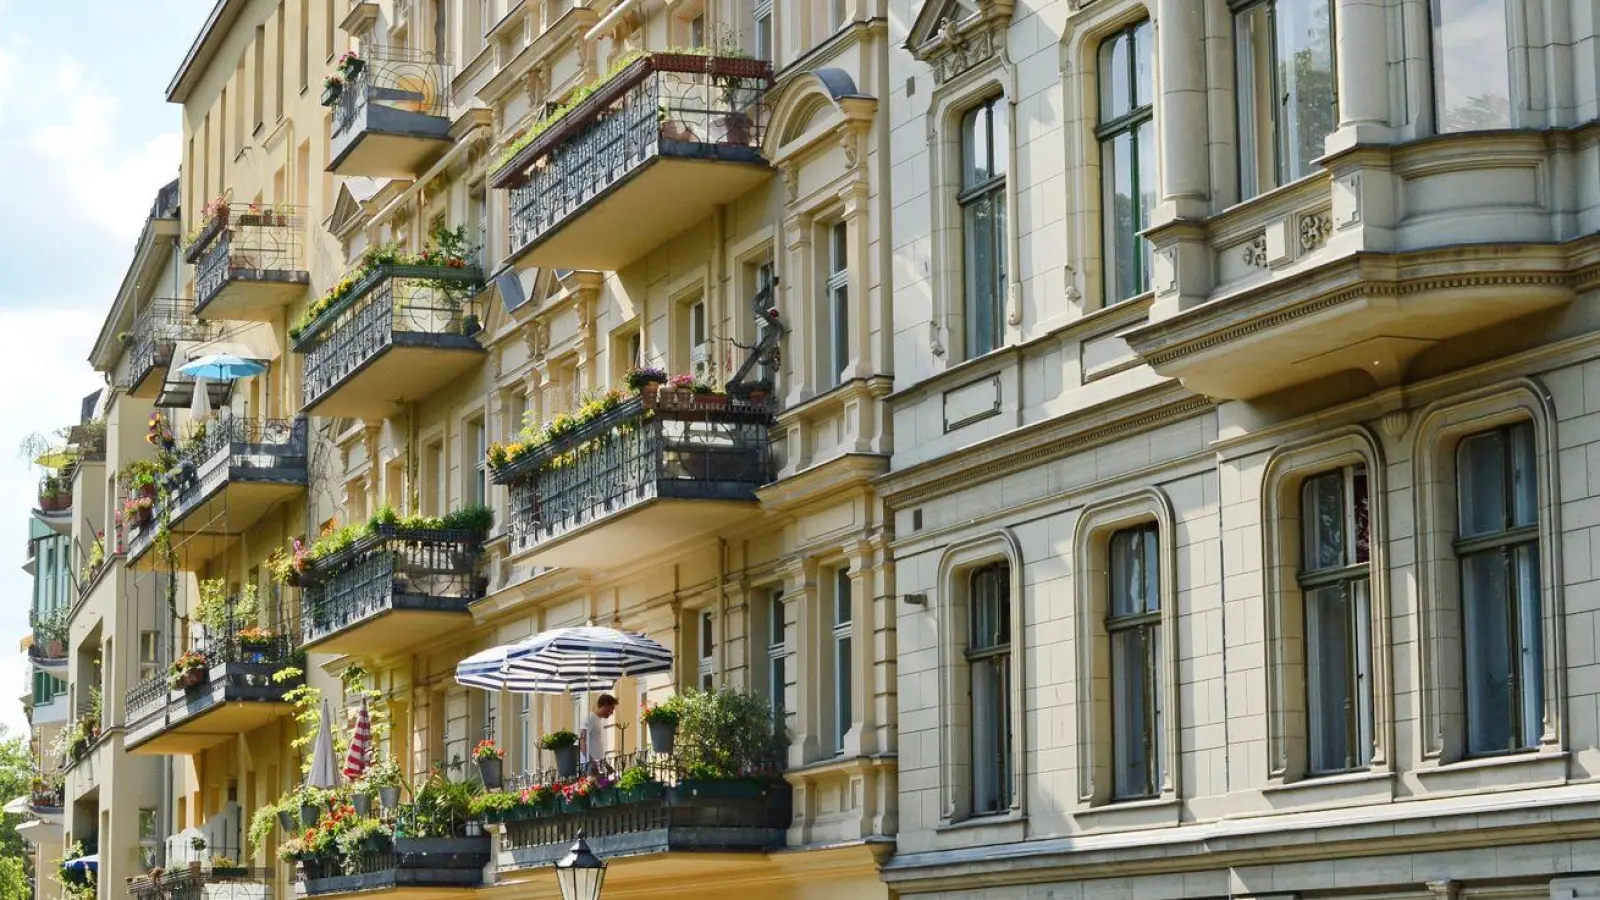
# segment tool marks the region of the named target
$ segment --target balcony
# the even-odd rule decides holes
[[[328,171],[338,175],[377,178],[413,178],[425,170],[430,160],[451,145],[448,95],[452,69],[432,53],[389,47],[374,47],[358,62],[359,70],[347,80],[332,101],[333,120]]]
[[[129,881],[127,889],[132,900],[272,900],[272,885],[276,874],[270,870],[254,870],[247,868],[193,868],[172,868],[152,878],[148,874],[139,876]]]
[[[165,409],[191,409],[197,381],[194,377],[182,374],[173,374],[162,382],[153,400],[153,406]],[[229,404],[235,382],[227,381],[207,381],[206,388],[211,409],[220,410]]]
[[[643,55],[514,153],[493,176],[494,187],[511,189],[511,258],[532,266],[616,271],[763,182],[772,172],[760,151],[767,115],[765,99],[774,79],[770,62],[676,54]]]
[[[538,802],[523,801],[492,816],[505,824],[500,868],[513,870],[548,866],[563,858],[581,830],[594,853],[605,859],[656,855],[741,852],[758,854],[783,848],[793,815],[792,790],[772,766],[764,766],[742,777],[715,780],[689,779],[671,755],[624,754],[612,760],[614,770],[643,769],[649,780],[633,788],[607,787],[593,792],[587,800],[578,803],[559,798]],[[520,778],[527,784],[557,784],[548,772]]]
[[[70,533],[70,524],[73,501],[72,480],[68,471],[48,474],[40,479],[37,495],[37,517],[60,533]]]
[[[469,604],[483,596],[484,580],[478,575],[480,535],[459,531],[402,528],[383,524],[377,534],[312,564],[300,578],[302,593],[302,646],[320,653],[380,655],[425,642],[429,638],[470,624]]]
[[[490,838],[486,836],[436,838],[395,838],[388,849],[366,851],[356,858],[353,866],[344,866],[342,859],[302,861],[304,892],[306,896],[323,896],[379,890],[408,889],[408,893],[454,895],[453,889],[477,887],[483,884],[483,869],[491,860]]]
[[[194,670],[187,683],[174,683],[168,670],[129,689],[126,698],[127,726],[123,742],[127,752],[137,754],[194,754],[288,714],[293,706],[283,696],[301,683],[301,677],[276,683],[271,676],[292,662],[294,638],[286,629],[260,629],[255,622],[230,619],[219,634],[206,634],[192,642],[187,658],[202,657],[204,665]]]
[[[308,325],[296,341],[294,351],[304,354],[303,395],[307,410],[320,416],[364,418],[372,422],[393,414],[403,402],[424,398],[479,365],[486,353],[477,336],[481,329],[481,304],[477,296],[482,283],[482,272],[475,268],[382,265],[370,270],[350,293]]]
[[[772,419],[767,405],[719,395],[698,396],[683,392],[662,392],[658,401],[635,396],[564,437],[534,448],[494,469],[494,482],[510,486],[511,553],[528,552],[540,564],[592,569],[616,563],[619,547],[662,545],[663,540],[688,542],[728,528],[757,511],[755,491],[770,480],[769,429]]]
[[[306,490],[308,423],[303,416],[290,420],[256,419],[233,417],[208,420],[204,432],[177,452],[178,463],[162,477],[164,488],[146,517],[125,522],[128,533],[127,556],[129,565],[147,569],[168,563],[155,559],[164,554],[151,552],[161,521],[168,521],[172,556],[187,570],[212,559],[275,507]]]
[[[129,395],[142,399],[153,399],[163,392],[168,372],[180,342],[196,342],[214,340],[220,329],[213,323],[201,321],[194,316],[192,304],[184,300],[162,298],[152,300],[136,317],[131,330],[121,336],[128,362],[122,386]]]
[[[224,204],[213,211],[185,253],[185,260],[195,266],[194,315],[209,320],[275,321],[282,309],[304,294],[309,284],[304,248],[306,227],[304,207],[281,206],[260,208],[252,204]]]

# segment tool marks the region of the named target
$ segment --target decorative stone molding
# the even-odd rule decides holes
[[[1299,244],[1301,252],[1310,252],[1325,246],[1333,230],[1330,210],[1322,210],[1301,216],[1298,223]]]
[[[1244,247],[1243,260],[1249,265],[1259,268],[1267,268],[1268,254],[1267,242],[1265,234],[1258,234]]]
[[[936,84],[943,85],[984,64],[1001,59],[1015,0],[934,0],[925,4],[911,30],[905,46],[916,58],[931,67]]]

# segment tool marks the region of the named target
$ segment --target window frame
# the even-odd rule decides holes
[[[1513,9],[1506,0],[1501,0],[1506,76],[1507,124],[1478,129],[1445,129],[1443,99],[1438,85],[1449,76],[1442,77],[1443,50],[1441,38],[1441,0],[1429,0],[1426,7],[1428,35],[1428,57],[1429,111],[1433,117],[1433,131],[1435,135],[1458,134],[1470,134],[1518,128],[1518,110],[1517,103],[1518,87],[1516,39],[1516,26]]]
[[[1233,110],[1235,119],[1234,138],[1237,151],[1236,182],[1238,186],[1238,199],[1242,202],[1259,197],[1315,174],[1311,172],[1291,177],[1287,172],[1287,162],[1284,157],[1283,100],[1271,104],[1271,133],[1272,184],[1258,189],[1259,182],[1246,184],[1246,158],[1256,153],[1254,135],[1247,143],[1244,130],[1242,60],[1239,25],[1242,14],[1261,7],[1267,8],[1268,34],[1267,46],[1271,55],[1271,81],[1272,96],[1282,98],[1283,92],[1279,85],[1277,10],[1280,0],[1230,0],[1228,7],[1229,19],[1229,38],[1233,59]],[[1332,133],[1337,130],[1339,121],[1338,60],[1338,36],[1334,0],[1316,0],[1328,4],[1329,38],[1327,43],[1333,91]]]
[[[752,57],[773,62],[776,52],[775,40],[776,36],[775,27],[774,0],[757,0],[754,6],[752,18]]]
[[[1014,640],[1011,587],[1012,575],[1009,561],[999,560],[975,567],[966,573],[968,622],[966,646],[963,652],[967,673],[969,708],[975,712],[978,692],[978,665],[991,665],[997,672],[996,685],[1000,706],[990,720],[997,726],[993,735],[980,735],[975,715],[968,728],[972,736],[969,761],[971,765],[969,812],[973,818],[1008,814],[1015,804],[1015,738],[1012,703],[1016,672],[1012,652]],[[1005,623],[1005,638],[979,646],[977,623],[980,611],[979,579],[991,576],[1000,596],[992,620]],[[995,769],[993,782],[981,785],[977,774],[978,746],[993,742],[999,764]],[[991,808],[980,808],[980,790],[992,790],[994,801]]]
[[[716,643],[714,611],[708,608],[695,611],[696,635],[696,684],[699,690],[707,692],[715,691],[716,670],[715,661]]]
[[[997,117],[1005,116],[1009,108],[1002,93],[991,93],[964,108],[956,115],[957,130],[955,198],[961,246],[961,272],[960,276],[963,354],[966,359],[978,358],[1006,346],[1006,288],[1011,274],[1008,270],[1007,194],[1009,173],[1009,149],[1010,131],[1007,123],[997,127]],[[992,285],[993,295],[987,299],[992,332],[990,345],[980,348],[975,332],[978,306],[984,298],[974,297],[969,273],[974,248],[969,222],[971,212],[987,201],[991,210],[990,252],[996,277]],[[989,178],[967,184],[970,138],[975,139],[969,126],[980,112],[984,113],[984,147],[990,170]]]
[[[1139,133],[1142,126],[1154,123],[1154,35],[1151,20],[1147,17],[1126,23],[1102,38],[1095,46],[1096,86],[1096,125],[1094,129],[1099,171],[1099,190],[1101,203],[1100,244],[1102,279],[1102,306],[1109,307],[1134,299],[1150,291],[1153,247],[1138,233],[1150,224],[1144,220],[1139,205],[1141,193],[1141,148]],[[1130,138],[1132,168],[1131,197],[1136,218],[1133,231],[1135,247],[1143,246],[1147,252],[1134,254],[1135,281],[1140,290],[1126,296],[1112,297],[1116,289],[1115,236],[1108,220],[1115,213],[1112,192],[1108,191],[1106,159],[1107,150],[1115,140],[1125,134]],[[1108,86],[1100,61],[1107,45],[1120,40],[1129,41],[1127,85],[1133,103],[1128,111],[1106,121],[1103,117]],[[1136,35],[1142,28],[1149,32],[1150,63],[1152,68],[1151,95],[1144,106],[1137,105],[1138,64]],[[1159,171],[1150,174],[1159,187]],[[1155,137],[1152,124],[1152,142]]]
[[[844,372],[850,363],[849,340],[850,273],[848,256],[849,226],[847,220],[841,219],[826,225],[825,230],[827,245],[827,278],[825,282],[825,304],[828,327],[828,343],[826,353],[829,369],[825,383],[828,387],[837,387],[845,382]]]
[[[786,610],[785,592],[780,586],[768,589],[767,616],[766,674],[769,704],[772,706],[775,732],[780,734],[784,732],[788,709],[786,693],[788,673],[788,654],[786,628]]]
[[[1323,777],[1371,769],[1375,750],[1376,714],[1373,698],[1373,651],[1372,542],[1373,526],[1371,509],[1372,481],[1370,472],[1363,462],[1334,467],[1305,476],[1300,483],[1300,566],[1295,577],[1302,605],[1302,635],[1306,729],[1306,777]],[[1359,596],[1353,589],[1356,584],[1365,585],[1359,593],[1360,600],[1350,599],[1348,663],[1352,685],[1347,685],[1356,701],[1347,708],[1345,727],[1351,743],[1345,751],[1354,755],[1352,763],[1336,768],[1321,768],[1316,765],[1313,736],[1317,725],[1315,696],[1317,680],[1312,677],[1311,605],[1313,592],[1330,587],[1344,587],[1348,598]],[[1311,568],[1308,523],[1309,492],[1315,482],[1338,477],[1341,490],[1341,547],[1346,553],[1346,561],[1339,565]],[[1366,528],[1367,554],[1365,561],[1348,562],[1349,551],[1359,547],[1361,525]],[[1357,471],[1365,489],[1366,515],[1364,524],[1357,512]]]
[[[1543,727],[1526,728],[1530,705],[1542,713],[1544,702],[1543,674],[1545,667],[1543,625],[1545,615],[1542,604],[1541,539],[1538,451],[1533,423],[1523,420],[1463,435],[1454,445],[1454,486],[1457,512],[1452,550],[1457,560],[1460,591],[1459,610],[1461,637],[1463,753],[1468,758],[1505,756],[1538,750]],[[1505,556],[1509,552],[1513,557],[1507,564],[1512,576],[1506,580],[1507,597],[1506,648],[1510,662],[1507,678],[1510,683],[1510,732],[1517,745],[1501,750],[1475,749],[1472,745],[1473,730],[1471,691],[1475,661],[1466,636],[1469,628],[1467,592],[1469,560],[1495,553]],[[1501,530],[1462,536],[1466,472],[1462,462],[1468,444],[1499,435],[1505,442],[1500,475],[1506,514],[1512,518]],[[1532,523],[1519,526],[1514,522],[1516,454],[1515,433],[1525,434],[1531,484],[1534,489]],[[1533,685],[1526,684],[1524,654],[1528,653],[1521,628],[1528,604],[1532,606],[1533,621],[1538,622],[1534,663],[1540,676]],[[1515,576],[1515,554],[1531,548],[1530,560],[1536,580],[1531,597],[1522,596],[1519,580]]]
[[[850,566],[846,563],[832,570],[832,590],[830,598],[830,660],[832,672],[832,728],[830,752],[835,756],[843,755],[846,749],[846,739],[854,720],[853,671],[855,658],[853,642],[854,608],[853,585]]]
[[[1160,796],[1164,765],[1164,716],[1160,657],[1165,648],[1160,583],[1161,542],[1159,527],[1154,521],[1119,527],[1108,535],[1108,603],[1104,625],[1108,638],[1107,651],[1114,678],[1117,673],[1117,638],[1124,633],[1140,633],[1143,657],[1140,668],[1145,679],[1142,683],[1142,704],[1145,711],[1144,722],[1145,789],[1138,793],[1127,793],[1117,789],[1115,773],[1121,768],[1118,758],[1119,732],[1116,725],[1122,718],[1118,711],[1117,692],[1112,691],[1110,740],[1112,748],[1113,783],[1110,796],[1113,802],[1148,800]],[[1114,571],[1118,540],[1127,535],[1136,536],[1139,542],[1138,556],[1153,558],[1157,564],[1154,608],[1148,608],[1149,597],[1138,599],[1141,611],[1117,615],[1117,591],[1119,583]],[[1153,541],[1155,546],[1146,552],[1144,541]]]

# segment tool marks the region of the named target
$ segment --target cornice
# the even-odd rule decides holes
[[[1212,400],[1193,394],[1176,382],[1166,382],[1153,388],[1020,428],[940,457],[886,475],[874,483],[879,494],[890,508],[904,508],[968,487],[972,483],[963,477],[980,470],[985,480],[989,481],[1210,411],[1216,406]]]
[[[1127,335],[1130,346],[1155,368],[1348,304],[1379,300],[1395,300],[1430,292],[1473,288],[1502,289],[1555,288],[1576,292],[1589,289],[1600,276],[1600,263],[1573,268],[1577,248],[1549,245],[1518,247],[1519,257],[1506,261],[1504,247],[1449,247],[1404,254],[1358,253],[1303,275],[1276,280],[1219,300],[1209,301],[1173,317],[1132,330]],[[1460,272],[1461,265],[1472,265],[1474,255],[1487,264],[1513,265],[1517,268],[1494,271]]]
[[[976,10],[957,21],[951,13],[960,11],[960,3],[955,0],[928,0],[914,22],[904,46],[917,60],[931,67],[936,84],[945,84],[986,63],[1002,60],[1015,0],[966,0]]]
[[[764,509],[775,512],[795,513],[807,505],[819,501],[839,500],[840,492],[853,488],[871,492],[874,480],[888,471],[890,462],[886,455],[851,453],[833,458],[760,488],[756,493]]]

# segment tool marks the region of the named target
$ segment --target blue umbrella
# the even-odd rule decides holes
[[[562,693],[612,689],[619,677],[644,675],[671,671],[672,653],[645,635],[589,626],[552,629],[519,642],[474,654],[457,665],[456,682],[489,690],[508,690],[521,693]]]
[[[230,381],[261,374],[267,370],[262,363],[252,360],[247,360],[230,353],[221,353],[200,357],[178,368],[179,373],[199,379],[215,381]]]

